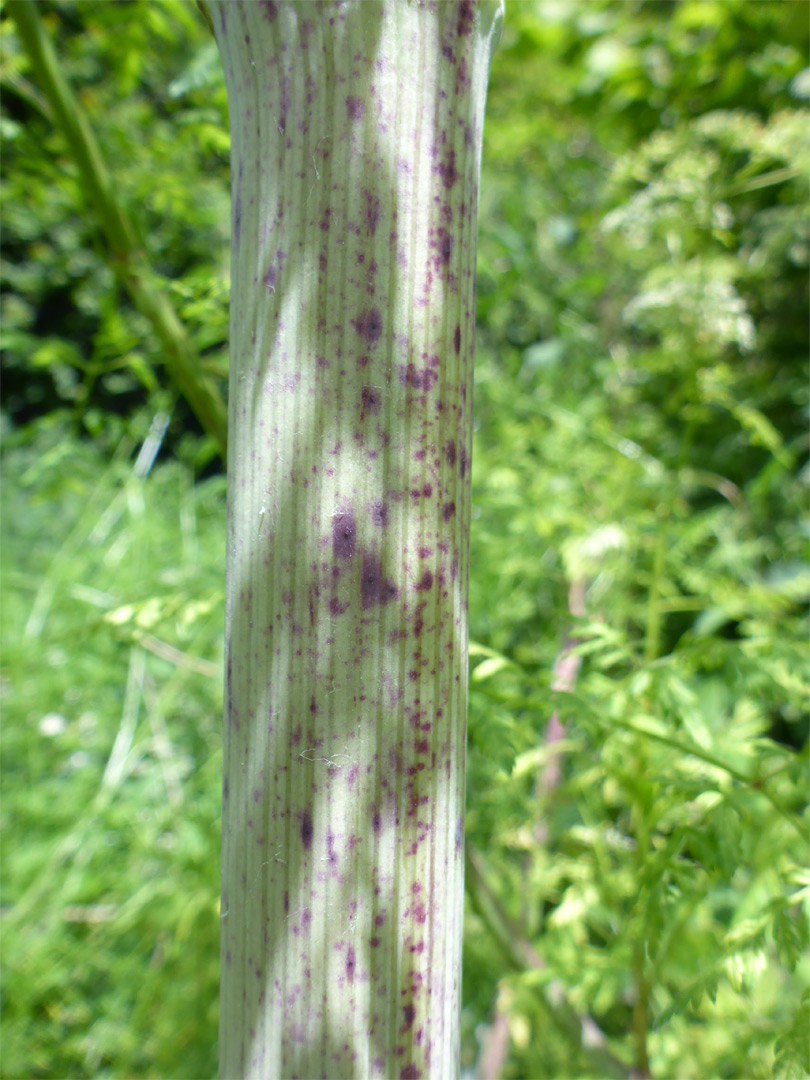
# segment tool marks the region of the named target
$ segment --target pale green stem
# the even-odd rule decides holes
[[[231,114],[233,212],[226,623],[227,691],[223,841],[221,1068],[222,1077],[453,1077],[458,1073],[463,871],[464,757],[466,731],[468,531],[477,192],[486,80],[498,4],[347,1],[342,3],[209,2],[208,8],[223,60]]]

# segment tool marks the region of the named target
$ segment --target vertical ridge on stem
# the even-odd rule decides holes
[[[477,187],[486,80],[498,4],[360,0],[307,3],[210,1],[209,6],[225,69],[232,133],[233,226],[227,600],[227,702],[223,826],[221,1073],[223,1077],[452,1077],[458,1073],[466,708],[466,607]]]

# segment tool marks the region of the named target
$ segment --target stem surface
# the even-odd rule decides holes
[[[334,4],[211,2],[208,6],[225,66],[232,137],[232,281],[226,644],[227,650],[220,1054],[222,1077],[453,1077],[458,1071],[463,873],[464,758],[466,731],[468,538],[477,189],[489,53],[500,17],[499,4],[346,1]]]

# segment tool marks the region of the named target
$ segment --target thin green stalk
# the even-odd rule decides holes
[[[658,526],[653,568],[652,580],[650,585],[647,612],[647,626],[644,645],[644,658],[646,663],[652,663],[659,655],[661,643],[662,617],[660,588],[663,575],[666,547],[666,539],[663,527],[664,521],[659,521]]]
[[[203,372],[201,361],[186,331],[158,282],[137,239],[135,228],[115,197],[112,181],[84,111],[64,76],[50,40],[43,26],[35,0],[15,0],[6,7],[15,22],[20,39],[27,52],[40,87],[48,101],[57,125],[66,140],[80,172],[87,196],[107,240],[111,265],[129,292],[136,307],[149,321],[163,351],[163,356],[169,375],[189,404],[205,431],[215,439],[224,458],[226,446],[227,423],[225,406],[213,380]]]
[[[651,1074],[647,1047],[648,1027],[649,983],[645,974],[644,937],[639,937],[633,945],[633,964],[636,996],[633,1011],[633,1025],[636,1050],[636,1062],[633,1075],[640,1080],[649,1080]]]
[[[638,789],[634,786],[632,792],[633,803],[632,816],[634,820],[636,880],[641,883],[635,907],[637,911],[636,930],[632,940],[633,962],[633,977],[635,984],[635,1000],[633,1006],[633,1029],[636,1052],[634,1076],[642,1080],[650,1080],[650,1067],[647,1044],[649,1020],[649,999],[650,987],[646,972],[647,930],[647,906],[649,898],[649,888],[645,881],[645,868],[651,851],[650,832],[645,815],[645,807],[642,799],[638,797]],[[640,740],[638,757],[634,763],[637,776],[643,777],[647,775],[646,744]]]

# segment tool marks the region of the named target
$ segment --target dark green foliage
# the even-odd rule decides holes
[[[806,4],[729,1],[548,3],[511,5],[492,73],[482,184],[471,607],[472,659],[467,838],[489,893],[470,885],[465,958],[464,1068],[472,1069],[497,1013],[510,1032],[502,1077],[598,1076],[590,1051],[573,1045],[570,1016],[598,1024],[614,1059],[658,1077],[804,1077],[808,1061],[808,495],[807,435],[808,75]],[[203,1077],[216,1071],[223,480],[194,481],[193,467],[209,456],[169,391],[152,341],[105,265],[64,148],[40,112],[10,29],[4,24],[4,409],[3,570],[4,954],[2,1075]],[[125,203],[199,348],[222,372],[227,300],[227,144],[222,83],[207,30],[190,5],[43,4],[66,69],[88,108]],[[156,413],[173,417],[153,471],[135,461]],[[553,666],[572,647],[580,665],[564,690]],[[545,732],[554,709],[565,731],[551,744]]]
[[[57,45],[66,77],[77,88],[113,177],[116,200],[138,229],[140,243],[211,373],[222,376],[226,368],[228,229],[229,220],[227,108],[221,72],[210,65],[210,45],[203,22],[189,5],[175,2],[134,7],[118,4],[40,4],[39,9]],[[6,19],[4,23],[4,103],[3,246],[4,403],[6,411],[17,424],[60,407],[70,412],[77,431],[97,435],[109,413],[126,414],[148,399],[159,384],[167,385],[160,349],[147,320],[136,310],[110,264],[97,215],[61,133],[54,126],[47,101],[32,85],[28,63]],[[194,70],[188,71],[189,48],[197,53]],[[177,420],[187,420],[188,410],[181,402]]]

